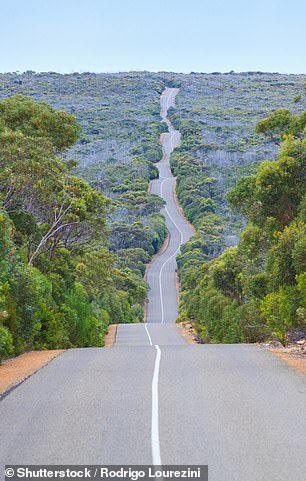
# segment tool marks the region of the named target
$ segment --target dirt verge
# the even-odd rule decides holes
[[[118,324],[112,324],[108,326],[108,331],[104,339],[105,347],[112,347],[115,342],[116,338]]]
[[[183,338],[187,341],[188,344],[200,344],[201,342],[200,338],[196,332],[196,331],[192,325],[189,321],[184,321],[182,322],[178,322],[177,325],[181,330],[181,334]]]
[[[304,353],[304,358],[300,357],[296,357],[293,355],[289,353],[285,353],[280,351],[271,351],[274,355],[278,357],[284,361],[297,371],[305,375],[306,375],[306,357]]]
[[[265,349],[284,361],[288,363],[291,367],[304,374],[306,374],[306,330],[300,330],[296,329],[298,330],[294,330],[288,334],[289,341],[286,347],[282,346],[280,342],[276,340],[272,340],[268,342],[259,344],[260,348]]]
[[[15,358],[3,362],[0,366],[0,396],[13,387],[17,385],[47,364],[53,359],[65,351],[63,350],[47,350],[45,351],[33,351],[25,353]]]

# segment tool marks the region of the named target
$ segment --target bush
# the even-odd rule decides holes
[[[2,326],[0,326],[0,365],[2,360],[7,358],[13,355],[14,354],[13,339],[11,334],[8,329]]]
[[[281,343],[285,346],[287,341],[286,334],[290,329],[297,326],[298,322],[297,314],[298,302],[298,293],[295,286],[288,286],[282,287],[276,292],[273,292],[267,295],[263,300],[261,304],[261,311],[264,319],[266,320],[267,326],[271,333],[275,335]]]

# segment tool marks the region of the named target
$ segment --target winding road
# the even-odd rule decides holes
[[[150,264],[147,277],[150,287],[147,324],[119,325],[115,346],[111,348],[96,348],[68,350],[19,386],[0,402],[0,460],[2,465],[15,463],[42,464],[209,464],[209,481],[306,481],[306,378],[269,353],[251,345],[187,345],[174,322],[177,316],[176,269],[175,257],[181,246],[192,234],[191,228],[181,215],[176,205],[173,194],[174,180],[169,169],[169,154],[180,141],[180,135],[166,118],[168,107],[173,106],[178,89],[166,89],[161,99],[162,117],[167,120],[169,131],[162,139],[164,155],[159,165],[160,179],[152,183],[151,191],[162,196],[166,202],[164,211],[170,238],[167,249]]]

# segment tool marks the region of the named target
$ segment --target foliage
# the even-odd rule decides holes
[[[72,146],[77,140],[80,134],[81,130],[74,117],[63,111],[57,111],[44,102],[37,103],[31,98],[19,94],[0,102],[0,122],[1,130],[7,129],[13,131],[23,133],[26,137],[47,139],[52,146],[55,152],[60,152]]]
[[[177,193],[186,215],[195,225],[198,234],[182,248],[178,261],[182,292],[181,317],[193,318],[205,341],[225,342],[256,341],[275,331],[281,337],[288,327],[305,324],[305,244],[306,200],[304,196],[305,168],[304,125],[305,93],[299,93],[306,76],[298,76],[249,72],[238,74],[184,74],[137,72],[106,74],[75,73],[68,75],[26,72],[0,75],[0,112],[0,191],[2,207],[0,214],[0,329],[6,356],[11,355],[10,336],[16,353],[32,348],[102,345],[105,330],[109,322],[135,322],[143,319],[143,303],[148,289],[144,280],[145,264],[161,245],[166,234],[165,222],[159,211],[163,204],[161,200],[148,192],[150,180],[159,176],[155,164],[162,156],[159,135],[167,129],[160,121],[159,96],[165,86],[180,87],[176,109],[170,109],[171,122],[182,132],[182,144],[171,157],[171,167],[177,178]],[[241,178],[229,198],[235,211],[229,209],[226,194]],[[237,248],[238,236],[248,220]],[[255,133],[254,128],[258,121],[263,121]],[[283,142],[279,156],[277,144]]]
[[[80,129],[74,117],[64,112],[58,112],[44,103],[39,103],[31,99],[19,95],[0,102],[1,129],[0,134],[0,196],[2,207],[0,214],[0,358],[16,354],[28,349],[47,349],[103,345],[104,334],[110,322],[131,322],[142,321],[143,307],[147,292],[147,286],[143,279],[144,265],[159,248],[166,234],[164,219],[157,213],[162,205],[160,198],[148,195],[148,183],[156,174],[151,162],[139,157],[133,157],[134,170],[125,175],[126,188],[122,188],[121,197],[113,202],[114,208],[110,211],[110,201],[98,190],[77,176],[74,164],[59,157],[59,151],[67,148],[75,141]],[[130,209],[135,223],[127,224],[110,219],[117,216],[122,207]],[[112,251],[119,251],[118,261],[115,253],[110,252],[108,242],[109,230]],[[125,225],[129,228],[134,239],[126,237]],[[131,257],[122,258],[123,251],[129,252]],[[132,181],[136,174],[138,179],[135,185]],[[137,224],[139,230],[134,234],[133,229]]]
[[[198,243],[193,239],[184,247],[178,261],[182,286],[181,318],[192,319],[198,331],[205,342],[255,342],[272,335],[276,336],[284,346],[287,341],[287,334],[290,329],[298,327],[306,327],[305,305],[306,245],[305,203],[306,195],[306,141],[304,137],[304,113],[295,115],[288,111],[279,111],[259,124],[256,132],[276,136],[283,139],[276,160],[261,162],[254,174],[239,178],[235,187],[228,195],[228,200],[235,211],[247,218],[248,223],[241,235],[239,244],[235,247],[230,247],[217,257],[207,255],[209,251],[206,246],[206,256],[199,256]],[[204,187],[200,191],[197,187],[201,181],[199,174],[183,203],[187,215],[191,212],[189,206],[202,191],[208,200]],[[202,212],[199,201],[193,215],[196,227],[200,226],[206,214]],[[179,163],[179,158],[175,153],[173,165],[176,170]],[[187,168],[187,175],[193,171]],[[198,165],[195,161],[191,165]]]
[[[148,287],[143,279],[146,264],[161,245],[166,235],[165,220],[159,213],[163,203],[160,198],[149,193],[149,181],[159,176],[155,164],[163,155],[158,136],[168,128],[160,120],[159,96],[164,88],[164,79],[145,73],[111,74],[80,74],[62,75],[52,72],[44,73],[0,74],[0,96],[6,98],[0,102],[0,161],[1,167],[0,194],[6,220],[9,224],[9,232],[6,236],[12,249],[6,259],[9,270],[1,283],[5,308],[10,310],[8,317],[0,322],[8,326],[13,335],[16,353],[24,349],[57,346],[102,345],[105,329],[109,322],[133,322],[143,320],[143,306]]]
[[[9,357],[13,355],[14,351],[12,335],[8,329],[2,326],[0,326],[0,363],[1,365],[1,360]]]

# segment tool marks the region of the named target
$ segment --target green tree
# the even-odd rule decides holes
[[[58,153],[70,147],[76,142],[79,137],[81,129],[77,123],[75,117],[63,111],[57,111],[44,102],[37,102],[31,98],[20,95],[17,95],[0,101],[0,131],[6,129],[23,133],[26,137],[47,139],[53,147],[54,151]]]

